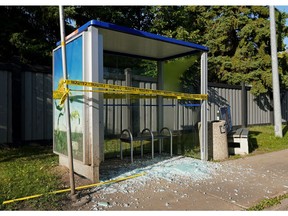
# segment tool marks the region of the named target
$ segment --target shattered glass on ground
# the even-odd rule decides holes
[[[103,190],[107,193],[121,192],[126,193],[127,191],[132,192],[141,188],[141,186],[144,186],[147,181],[154,180],[161,180],[163,179],[169,182],[181,182],[186,181],[191,182],[191,181],[195,182],[200,181],[211,178],[213,175],[217,174],[217,170],[221,169],[221,164],[214,163],[181,156],[171,157],[167,155],[162,155],[154,158],[155,159],[148,158],[135,160],[134,163],[119,161],[119,160],[113,163],[103,165],[100,171],[100,175],[101,181],[104,181],[126,177],[144,172],[145,175],[132,179],[126,180],[125,183],[102,186],[101,188],[95,188],[95,190]]]

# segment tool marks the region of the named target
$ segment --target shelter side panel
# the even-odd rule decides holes
[[[83,161],[83,142],[84,120],[84,115],[83,110],[84,106],[83,97],[83,92],[79,91],[79,92],[72,90],[83,90],[83,86],[71,86],[71,92],[69,95],[70,115],[71,127],[71,135],[72,141],[73,155],[74,159],[78,160]],[[53,149],[55,153],[59,154],[68,155],[67,146],[67,137],[66,130],[67,128],[65,115],[67,114],[64,106],[60,105],[60,99],[53,99]],[[67,74],[67,78],[73,80],[78,80],[83,81],[83,44],[82,35],[70,41],[66,46],[66,56]],[[62,48],[60,47],[53,51],[53,92],[58,88],[59,81],[63,79],[62,54]]]

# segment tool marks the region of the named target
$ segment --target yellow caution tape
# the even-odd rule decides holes
[[[61,99],[61,98],[65,92],[61,91],[53,91],[53,99]]]
[[[65,101],[69,94],[69,90],[67,87],[64,91],[64,93],[61,98],[60,101],[60,105],[64,104]]]
[[[64,95],[66,91],[64,85],[64,80],[62,79],[60,79],[57,90],[55,91],[53,91],[53,98],[56,99],[61,99],[63,95]]]
[[[104,99],[156,99],[157,97],[158,96],[148,95],[134,95],[130,94],[128,95],[127,93],[121,94],[105,93],[104,94]],[[128,97],[130,98],[127,98]]]
[[[122,92],[126,92],[130,94],[144,94],[149,95],[164,96],[173,97],[177,98],[178,97],[182,99],[206,100],[207,100],[209,95],[205,94],[192,94],[176,92],[161,90],[146,89],[142,88],[133,87],[116,85],[92,82],[79,81],[75,80],[66,80],[63,82],[69,85],[83,86],[95,88],[109,89],[113,91]]]
[[[205,94],[192,94],[176,92],[162,90],[158,90],[139,88],[133,87],[108,84],[93,82],[89,82],[73,80],[60,80],[59,85],[57,90],[53,92],[53,98],[56,99],[61,99],[60,104],[63,104],[68,95],[69,91],[81,91],[85,92],[86,91],[99,92],[109,94],[119,94],[140,95],[144,97],[151,97],[162,96],[166,98],[175,98],[179,100],[183,99],[186,100],[207,100],[209,95]],[[74,90],[72,89],[68,90],[64,88],[64,84],[69,85],[82,86],[86,87],[97,88],[97,90]]]
[[[126,92],[118,92],[107,90],[70,90],[70,92],[89,92],[104,93],[104,99],[127,99],[127,98],[129,95],[129,99],[150,98],[157,98],[157,96],[149,95],[137,95],[129,94]],[[58,95],[59,93],[59,97],[57,94],[57,98],[55,97],[54,99],[61,99],[63,92],[57,92]]]
[[[143,172],[141,173],[129,176],[107,181],[93,184],[76,187],[75,190],[80,190],[87,189],[93,187],[101,186],[102,185],[115,183],[123,181],[134,178],[142,176],[146,174],[147,173]],[[35,195],[29,196],[21,198],[14,199],[5,201],[2,203],[3,205],[5,204],[14,203],[12,202],[22,201],[26,200],[40,197],[46,194],[37,194]],[[67,189],[59,190],[47,193],[48,194],[57,194],[61,193],[70,192],[71,190],[71,188],[69,188]]]
[[[19,198],[12,200],[5,201],[1,204],[5,205],[4,204],[14,203],[12,202],[22,201],[35,198],[43,196],[45,194],[36,194],[38,195],[26,196],[28,197]]]

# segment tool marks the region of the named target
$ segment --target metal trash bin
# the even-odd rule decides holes
[[[227,139],[226,122],[223,120],[216,120],[208,123],[208,159],[219,160],[223,160],[228,158],[228,144]]]

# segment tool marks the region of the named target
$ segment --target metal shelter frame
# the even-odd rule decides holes
[[[82,79],[88,82],[103,82],[103,53],[109,53],[157,61],[158,79],[158,90],[163,90],[163,65],[164,61],[201,52],[201,94],[207,94],[208,84],[208,68],[207,64],[208,60],[207,53],[209,50],[207,47],[193,43],[183,41],[129,28],[95,20],[92,20],[87,23],[66,37],[67,44],[80,37],[82,40],[82,46],[83,74]],[[83,131],[83,159],[80,161],[75,160],[74,163],[75,172],[79,173],[95,182],[99,182],[99,169],[100,163],[104,158],[103,152],[104,146],[104,132],[103,128],[104,124],[103,113],[103,95],[93,92],[84,92],[83,115],[84,120]],[[208,143],[207,104],[207,100],[201,100],[201,136],[200,140],[201,150],[201,160],[208,160]],[[157,121],[158,123],[157,128],[163,128],[163,100],[160,96],[158,99]],[[57,60],[54,56],[56,51],[62,48],[58,42],[58,46],[53,52],[53,85],[55,91],[55,78],[57,74],[56,68]],[[58,152],[54,148],[54,152],[59,154],[59,163],[67,166],[68,161],[66,156]],[[69,66],[68,68],[68,80],[69,78]],[[56,125],[53,123],[54,131]],[[55,146],[55,136],[53,140]]]

